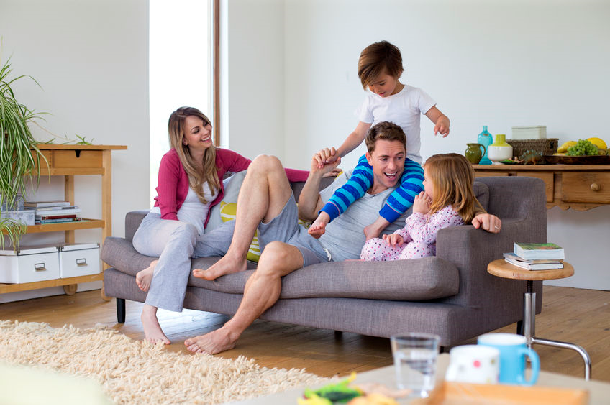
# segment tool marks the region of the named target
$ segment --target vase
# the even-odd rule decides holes
[[[487,148],[488,152],[488,157],[490,161],[497,165],[502,164],[501,161],[511,159],[513,154],[513,149],[511,145],[506,142],[506,134],[496,134],[496,141]]]
[[[482,156],[486,153],[486,146],[476,143],[468,143],[465,152],[465,156],[471,164],[478,164],[481,160]]]
[[[484,146],[486,150],[483,155],[479,164],[484,165],[489,165],[492,163],[488,158],[488,152],[487,148],[493,143],[493,139],[492,135],[488,131],[488,127],[483,125],[483,130],[478,136],[478,143]]]

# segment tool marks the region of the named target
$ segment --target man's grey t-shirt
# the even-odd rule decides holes
[[[326,226],[326,231],[319,240],[323,247],[328,251],[335,262],[350,259],[358,259],[365,242],[364,228],[372,223],[380,216],[379,211],[395,188],[391,188],[375,195],[371,195],[367,193],[361,198],[357,200],[342,214]],[[351,175],[351,171],[339,175],[333,183],[319,193],[324,203],[328,201],[335,191],[344,185]],[[406,219],[413,209],[409,208],[401,217],[387,227],[382,233],[387,234],[404,227]]]

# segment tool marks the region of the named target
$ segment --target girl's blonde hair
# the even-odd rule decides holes
[[[180,107],[171,114],[168,123],[168,130],[170,147],[175,149],[184,168],[188,176],[189,181],[189,185],[195,192],[202,203],[207,203],[204,197],[203,185],[206,181],[213,195],[219,190],[220,186],[216,165],[216,150],[213,144],[205,150],[202,162],[197,162],[202,164],[203,170],[200,171],[194,159],[191,155],[188,146],[183,144],[186,128],[186,117],[191,116],[200,118],[206,126],[210,124],[210,120],[198,109],[191,107]]]
[[[447,154],[437,154],[432,156],[425,162],[424,167],[428,180],[432,182],[435,191],[434,199],[431,204],[429,214],[437,212],[450,204],[466,223],[471,222],[476,213],[484,211],[474,194],[473,188],[474,176],[474,171],[471,165],[463,155],[452,153]]]

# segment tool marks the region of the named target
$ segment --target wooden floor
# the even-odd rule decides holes
[[[255,359],[259,365],[271,368],[303,368],[307,371],[322,376],[346,375],[353,371],[361,372],[392,364],[389,339],[368,337],[350,333],[336,334],[332,331],[262,321],[258,321],[241,336],[237,348],[219,355],[226,358],[235,358],[241,355]],[[592,378],[610,383],[610,292],[560,287],[545,286],[543,294],[543,311],[536,319],[536,335],[544,338],[572,342],[583,346],[589,353],[592,359]],[[99,324],[114,328],[134,339],[143,339],[143,333],[140,322],[141,304],[127,301],[127,321],[122,325],[116,323],[116,301],[105,302],[101,299],[99,291],[88,291],[69,296],[57,296],[0,304],[0,319],[48,323],[55,328],[68,324],[81,328],[93,327]],[[162,327],[173,342],[167,350],[187,352],[183,344],[184,339],[215,329],[227,320],[225,316],[197,311],[185,310],[182,314],[160,311],[159,316]],[[571,350],[535,345],[534,349],[539,353],[542,370],[580,377],[584,376],[584,366],[580,355]],[[516,327],[512,325],[497,331],[514,332]]]

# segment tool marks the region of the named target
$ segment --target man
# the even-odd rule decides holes
[[[310,175],[300,195],[298,210],[291,188],[282,166],[277,158],[270,156],[259,156],[251,164],[241,188],[237,203],[237,214],[232,242],[223,258],[207,270],[194,269],[193,274],[197,277],[213,280],[223,275],[245,270],[247,252],[255,231],[259,229],[259,243],[262,251],[257,269],[247,281],[242,301],[235,315],[222,328],[204,335],[188,339],[184,343],[190,351],[214,354],[233,348],[241,333],[268,308],[275,304],[280,295],[282,277],[300,268],[317,263],[357,258],[365,241],[363,230],[377,215],[386,198],[398,186],[404,167],[406,138],[401,128],[388,122],[382,122],[371,128],[366,139],[368,161],[372,165],[374,178],[373,185],[364,197],[358,200],[341,215],[327,226],[325,234],[317,240],[296,222],[299,216],[305,220],[314,220],[326,201],[341,184],[339,180],[319,193],[321,177],[338,167],[340,159],[330,164],[322,165],[335,152],[331,149],[322,149],[312,158]],[[478,214],[472,225],[496,233],[500,230],[500,219],[487,214]],[[391,233],[395,228],[388,227],[386,231]]]

